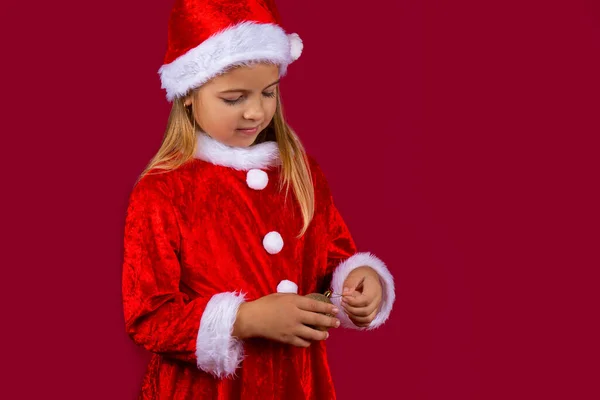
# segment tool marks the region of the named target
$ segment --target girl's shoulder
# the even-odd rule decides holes
[[[186,182],[194,180],[193,176],[198,168],[201,168],[201,164],[192,159],[178,167],[174,169],[168,170],[157,168],[152,169],[148,171],[137,180],[131,192],[130,198],[151,195],[155,195],[163,197],[172,198],[180,191],[186,187]]]
[[[326,179],[322,168],[319,162],[316,157],[312,155],[307,153],[307,157],[309,164],[309,166],[312,172],[317,178],[322,179]]]

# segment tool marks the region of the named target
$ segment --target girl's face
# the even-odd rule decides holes
[[[241,147],[248,147],[253,143],[261,131],[267,127],[272,119],[276,110],[277,98],[277,89],[279,81],[279,68],[275,65],[261,63],[250,66],[243,66],[237,67],[213,79],[194,91],[183,101],[186,106],[192,104],[196,124],[207,134],[217,141],[230,146]]]

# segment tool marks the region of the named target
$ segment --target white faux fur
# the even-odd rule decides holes
[[[249,147],[234,147],[228,146],[214,139],[202,132],[197,132],[197,149],[194,157],[217,165],[229,167],[239,170],[247,171],[251,169],[260,169],[272,166],[279,165],[280,161],[279,155],[279,151],[277,143],[272,141],[260,143]]]
[[[265,171],[258,169],[252,169],[247,172],[247,176],[246,181],[249,187],[255,190],[261,190],[265,189],[268,184],[269,180],[268,175]]]
[[[368,327],[359,327],[355,325],[345,313],[341,305],[341,297],[333,296],[332,301],[340,310],[337,316],[340,320],[342,326],[359,330],[369,330],[377,328],[387,320],[391,312],[393,304],[395,300],[395,289],[393,277],[381,259],[369,253],[356,253],[338,266],[333,274],[331,286],[334,293],[342,293],[344,282],[351,271],[362,266],[367,266],[372,268],[378,273],[383,289],[383,297],[378,314]]]
[[[233,292],[225,292],[214,295],[209,301],[201,318],[196,344],[196,355],[198,368],[218,378],[232,377],[243,358],[243,345],[242,341],[232,336],[233,326],[235,322],[239,306],[246,300],[244,294]]]
[[[277,293],[293,293],[297,294],[298,292],[298,288],[297,284],[289,280],[283,280],[278,284],[277,289]]]
[[[263,240],[263,245],[265,249],[268,253],[273,255],[279,253],[282,249],[284,245],[283,239],[279,233],[275,231],[273,231],[266,234]]]
[[[301,55],[303,50],[303,43],[301,39],[298,34],[294,33],[288,35],[290,42],[291,55],[293,60],[297,60]]]
[[[184,95],[191,89],[200,86],[212,78],[222,73],[232,66],[246,64],[253,61],[265,61],[280,65],[280,76],[285,75],[288,65],[298,58],[302,50],[302,45],[297,35],[290,37],[282,28],[275,24],[261,24],[253,22],[243,22],[216,33],[197,46],[168,64],[161,66],[158,72],[160,76],[162,87],[167,93],[167,99],[171,102],[174,98]]]

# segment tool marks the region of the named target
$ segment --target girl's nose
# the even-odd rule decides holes
[[[264,110],[261,101],[252,101],[254,102],[250,102],[249,107],[245,110],[244,114],[244,118],[248,120],[262,120],[264,116]]]

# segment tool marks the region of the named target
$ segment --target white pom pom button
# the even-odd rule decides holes
[[[277,232],[273,231],[268,233],[263,240],[263,246],[269,254],[275,254],[279,253],[282,249],[284,244],[281,235]]]
[[[267,186],[269,179],[267,174],[265,171],[258,169],[250,169],[247,173],[246,181],[249,187],[255,190],[263,190]]]
[[[277,293],[293,293],[297,294],[298,292],[298,288],[297,284],[291,281],[287,280],[283,280],[278,284],[277,289]]]

